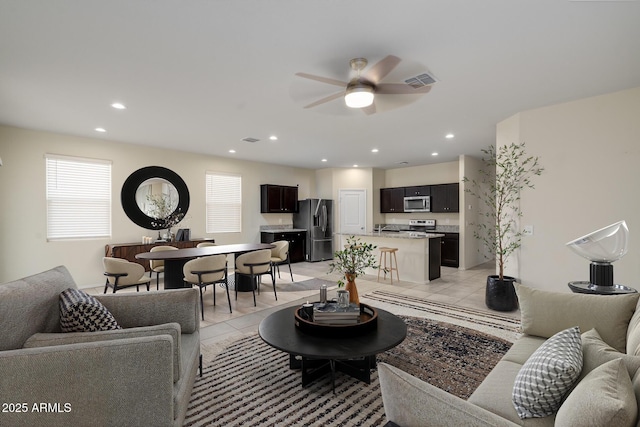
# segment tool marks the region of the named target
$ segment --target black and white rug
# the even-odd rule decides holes
[[[220,353],[218,348],[203,348],[205,364],[203,377],[196,380],[184,426],[380,426],[386,423],[376,371],[372,372],[372,382],[368,385],[340,373],[336,377],[336,394],[332,393],[329,377],[302,388],[299,372],[289,369],[288,355],[267,345],[254,332],[229,344]],[[462,398],[468,397],[508,349],[513,339],[498,338],[503,330],[499,321],[492,327],[482,320],[477,324],[483,329],[489,329],[492,334],[431,318],[425,313],[421,318],[403,316],[408,326],[407,339],[399,346],[378,356],[378,360],[398,367],[430,383]],[[437,315],[456,323],[459,317],[468,317],[467,309],[445,304],[438,309],[449,313]],[[474,324],[470,319],[464,319],[467,324]]]

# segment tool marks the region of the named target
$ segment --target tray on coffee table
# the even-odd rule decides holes
[[[376,309],[366,304],[360,304],[360,311],[358,323],[349,324],[337,323],[320,323],[307,320],[302,317],[300,312],[301,308],[296,309],[294,313],[295,320],[295,326],[304,333],[321,336],[336,337],[351,337],[366,333],[376,328],[377,326],[378,313]],[[320,303],[313,303],[315,305]]]

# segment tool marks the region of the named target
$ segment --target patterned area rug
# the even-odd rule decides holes
[[[204,376],[196,380],[184,426],[382,426],[386,423],[378,381],[377,372],[373,370],[369,386],[341,373],[336,374],[336,393],[332,394],[329,376],[317,381],[304,388],[301,387],[300,372],[289,369],[288,355],[267,345],[253,333],[230,344],[220,353],[203,348],[205,364]],[[402,316],[408,326],[407,339],[397,347],[379,355],[378,359],[407,371],[430,383],[462,398],[467,398],[485,377],[511,345],[510,341],[492,336],[479,331],[435,320]]]

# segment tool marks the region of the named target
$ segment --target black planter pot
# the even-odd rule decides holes
[[[488,308],[498,311],[515,311],[518,307],[518,300],[513,283],[517,280],[514,277],[504,276],[504,280],[500,281],[498,275],[491,275],[487,276],[486,293],[485,303]]]

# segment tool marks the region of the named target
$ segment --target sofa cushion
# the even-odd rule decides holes
[[[515,283],[516,290],[520,304],[522,329],[524,333],[547,338],[560,331],[578,325],[582,331],[587,331],[593,328],[597,328],[605,342],[621,352],[625,352],[627,328],[634,312],[640,296],[638,293],[603,297],[599,295],[592,295],[572,293],[549,292],[520,285]]]
[[[58,303],[60,293],[66,289],[75,286],[73,279],[65,267],[60,266],[53,269],[15,281],[0,285],[0,351],[17,349],[21,348],[26,340],[35,333],[42,332],[60,332],[59,310]]]
[[[81,332],[104,331],[108,330],[121,329],[113,315],[95,298],[80,290],[71,288],[60,293],[59,301],[60,311],[60,324],[62,332]]]
[[[628,426],[634,426],[638,412],[637,404],[631,380],[622,359],[615,359],[604,364],[593,370],[580,382],[563,403],[556,416],[556,426],[564,427],[609,426],[623,427]]]
[[[630,377],[634,376],[636,372],[640,367],[640,356],[627,355],[616,350],[603,341],[596,329],[592,329],[582,334],[583,362],[583,368],[580,376],[579,381],[591,372],[603,364],[616,359],[621,359],[628,371]]]
[[[554,414],[559,408],[563,398],[580,374],[582,367],[582,347],[579,327],[573,327],[555,334],[536,350],[522,367],[517,375],[513,389],[512,400],[517,413],[521,419],[537,417],[544,417]]]
[[[636,310],[631,319],[628,326],[627,333],[627,342],[626,353],[629,354],[640,356],[640,298],[636,307]]]
[[[523,365],[529,358],[546,340],[545,338],[527,335],[523,335],[515,341],[511,347],[503,357],[502,360],[514,362]]]

